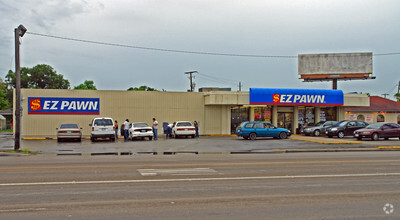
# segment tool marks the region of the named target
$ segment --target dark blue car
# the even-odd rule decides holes
[[[245,139],[249,139],[254,140],[258,137],[272,137],[276,138],[285,139],[289,136],[291,135],[291,131],[283,128],[279,128],[273,125],[269,122],[259,121],[245,121],[247,122],[242,122],[238,127],[236,131],[237,136],[242,137]]]

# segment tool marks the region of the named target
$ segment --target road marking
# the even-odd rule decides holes
[[[36,211],[44,211],[48,209],[45,208],[28,208],[24,209],[16,209],[4,210],[0,210],[0,212],[21,212]]]
[[[322,175],[299,175],[277,176],[264,176],[242,177],[235,177],[197,178],[192,178],[170,179],[159,179],[137,180],[121,180],[99,181],[77,181],[55,182],[43,182],[21,183],[1,183],[0,186],[23,186],[46,185],[65,185],[88,184],[107,184],[130,183],[143,183],[166,182],[182,182],[205,181],[221,181],[244,180],[259,180],[282,179],[286,179],[309,178],[332,178],[355,177],[366,177],[389,176],[400,176],[400,173],[367,173],[365,174],[344,174]]]
[[[251,165],[274,165],[291,164],[295,165],[300,164],[327,164],[331,163],[341,165],[345,164],[358,163],[369,163],[367,164],[376,163],[381,163],[400,162],[400,159],[394,160],[330,160],[322,161],[324,160],[306,161],[276,161],[254,162],[225,162],[207,163],[209,162],[203,163],[191,163],[190,166],[230,166]],[[121,168],[125,167],[130,168],[135,166],[135,164],[129,165],[75,165],[67,166],[63,165],[57,166],[34,166],[12,167],[0,167],[0,170],[24,170],[24,171],[32,169],[42,169],[46,170],[51,169],[60,169],[83,168]],[[176,167],[181,165],[172,165]],[[187,164],[184,165],[187,166]]]
[[[218,173],[214,170],[209,168],[181,168],[179,169],[138,169],[138,172],[143,176],[147,176],[166,175],[211,175],[216,174]]]

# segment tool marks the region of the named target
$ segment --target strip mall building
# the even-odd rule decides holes
[[[251,120],[272,122],[275,126],[287,128],[296,133],[299,127],[309,123],[314,123],[319,121],[332,120],[340,121],[345,119],[345,108],[352,107],[366,107],[370,105],[368,95],[358,94],[344,94],[339,90],[269,89],[252,89],[248,92],[232,92],[226,91],[192,92],[130,91],[84,90],[21,89],[23,108],[22,115],[21,134],[22,138],[33,137],[43,137],[54,138],[56,134],[56,128],[63,123],[76,123],[82,128],[84,137],[90,135],[89,124],[94,117],[111,117],[121,124],[126,118],[133,122],[141,122],[152,123],[152,118],[156,118],[160,125],[177,121],[198,121],[201,135],[223,135],[232,134],[241,122]],[[159,129],[160,134],[163,129]]]

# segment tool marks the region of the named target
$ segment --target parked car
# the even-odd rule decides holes
[[[115,141],[115,139],[114,122],[112,118],[108,117],[105,117],[101,118],[94,118],[89,126],[91,126],[91,130],[90,137],[91,141],[94,141],[99,138],[103,139],[108,137],[111,141]]]
[[[129,126],[129,139],[133,140],[137,138],[141,138],[142,139],[147,138],[150,140],[154,139],[153,138],[153,131],[151,127],[147,124],[143,122],[138,122],[134,123],[131,123]]]
[[[195,136],[195,128],[191,122],[185,121],[177,121],[179,122],[175,122],[175,126],[172,129],[172,136],[175,138],[182,136],[189,137],[187,136],[191,136],[193,139]]]
[[[268,122],[258,121],[245,121],[247,122],[242,122],[238,127],[236,131],[236,135],[239,137],[243,137],[245,139],[249,139],[254,140],[258,137],[272,137],[276,138],[285,139],[289,136],[291,135],[291,131],[283,128],[279,128],[275,126]]]
[[[57,141],[60,142],[61,140],[68,139],[74,139],[80,141],[81,141],[82,135],[81,128],[76,124],[61,124],[59,128],[56,128],[57,132]]]
[[[304,128],[304,133],[306,136],[315,135],[313,136],[318,136],[321,134],[325,134],[326,129],[333,126],[339,122],[335,121],[329,121],[323,122],[325,121],[321,121],[319,122],[313,126],[311,126]]]
[[[362,140],[362,138],[370,138],[375,141],[379,141],[379,138],[383,138],[388,141],[388,138],[399,138],[400,141],[400,127],[399,125],[394,123],[390,123],[380,122],[381,123],[377,123],[371,124],[366,127],[365,128],[354,131],[354,137],[358,139],[358,140]]]
[[[349,120],[344,120],[335,125],[331,127],[326,129],[326,135],[330,138],[334,137],[332,136],[337,136],[338,138],[342,138],[346,136],[353,136],[354,131],[358,129],[364,128],[365,127],[369,124],[363,121],[354,120],[348,121]]]

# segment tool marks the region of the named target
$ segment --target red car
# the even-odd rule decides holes
[[[354,137],[360,140],[363,138],[370,138],[375,141],[379,141],[379,138],[383,138],[388,141],[388,138],[399,138],[400,141],[400,125],[394,123],[390,123],[380,122],[381,123],[377,123],[371,124],[366,127],[365,128],[354,131]]]

